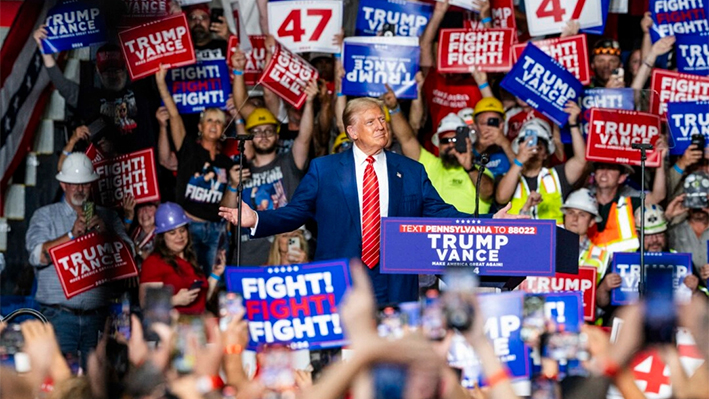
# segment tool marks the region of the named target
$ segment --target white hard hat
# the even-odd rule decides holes
[[[597,201],[594,195],[586,188],[582,188],[571,193],[561,208],[564,213],[566,209],[578,209],[589,213],[593,215],[597,223],[603,221],[599,214]]]
[[[656,234],[664,232],[667,230],[667,221],[664,215],[664,211],[662,207],[655,204],[653,204],[645,207],[645,223],[644,234]],[[638,208],[635,212],[635,225],[638,230],[640,229],[641,219],[641,208]]]
[[[89,158],[84,153],[74,152],[66,157],[62,165],[61,170],[56,176],[56,179],[61,182],[73,184],[82,184],[94,182],[100,178],[94,170],[93,166]]]
[[[433,136],[431,140],[433,144],[437,147],[440,145],[439,140],[439,135],[446,132],[455,132],[458,127],[466,127],[468,126],[464,120],[461,117],[454,113],[450,113],[440,121],[438,128],[436,132]],[[475,141],[475,135],[473,130],[471,130],[469,136],[472,143],[476,142]]]
[[[512,141],[511,147],[514,153],[518,153],[521,142],[525,139],[527,130],[535,132],[538,138],[543,139],[547,142],[547,153],[550,155],[555,152],[555,147],[552,136],[551,126],[545,121],[538,118],[534,118],[524,123],[521,128],[518,136]]]
[[[467,107],[469,108],[464,108],[459,111],[458,111],[457,115],[469,126],[474,124],[474,110],[475,109]]]

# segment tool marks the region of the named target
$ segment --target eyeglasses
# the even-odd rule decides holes
[[[451,137],[449,138],[440,138],[439,140],[440,144],[444,144],[455,143],[457,142],[457,138],[455,137]]]
[[[253,130],[251,131],[254,136],[254,138],[269,138],[273,137],[277,134],[274,130],[270,129],[265,129],[267,130]]]
[[[189,17],[189,20],[195,22],[199,22],[206,21],[210,20],[210,17],[207,15],[193,15]]]

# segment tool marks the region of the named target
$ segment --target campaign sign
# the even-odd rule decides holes
[[[256,85],[265,67],[266,61],[266,53],[265,42],[266,36],[262,35],[249,36],[249,40],[252,46],[251,50],[245,52],[246,59],[246,63],[244,71],[244,80],[246,85]],[[231,56],[236,50],[238,46],[236,37],[231,35],[228,45],[227,61],[231,63]],[[232,82],[234,75],[230,74]]]
[[[548,34],[560,33],[569,20],[577,20],[582,28],[590,28],[599,26],[603,24],[603,19],[601,7],[601,0],[524,0],[529,32],[532,37],[540,36]]]
[[[387,92],[384,84],[388,84],[399,99],[413,99],[417,97],[417,86],[415,80],[415,75],[419,68],[420,49],[417,38],[409,37],[353,37],[344,39],[343,63],[346,73],[342,83],[342,92],[347,95],[377,97]]]
[[[100,149],[96,147],[93,143],[90,143],[85,152],[85,153],[94,166],[97,163],[105,159],[105,156]]]
[[[590,119],[591,110],[594,108],[618,109],[633,110],[635,101],[635,93],[634,89],[628,88],[595,88],[591,89],[586,89],[581,99],[581,104],[582,114],[580,119],[582,132],[588,135],[588,122]]]
[[[492,0],[491,3],[493,26],[497,28],[508,28],[513,29],[514,35],[514,40],[517,41],[517,30],[514,12],[514,5],[513,0]]]
[[[393,29],[393,36],[407,36],[418,37],[422,35],[424,30],[430,19],[433,11],[433,5],[416,1],[386,0],[360,0],[355,29],[355,36],[378,36],[384,27]]]
[[[485,333],[492,343],[495,353],[509,370],[509,374],[512,379],[524,379],[529,378],[530,374],[528,349],[521,339],[521,330],[523,311],[524,292],[514,291],[495,294],[478,295],[479,308],[484,314],[485,320],[484,329]]]
[[[258,267],[227,267],[226,272],[226,283],[228,291],[242,294],[249,326],[250,338],[248,349],[256,350],[260,345],[277,343],[290,345],[294,349],[314,349],[341,346],[346,343],[337,309],[346,291],[351,284],[348,261],[343,259],[297,265]]]
[[[448,0],[448,3],[452,6],[459,7],[466,10],[471,11],[478,13],[480,12],[480,10],[477,6],[476,2],[474,2],[470,0]],[[439,2],[443,2],[446,0],[435,0],[435,1]]]
[[[656,115],[639,111],[593,108],[591,112],[589,121],[586,152],[586,159],[600,162],[621,164],[640,165],[640,151],[630,147],[634,143],[652,144],[655,149],[661,133],[660,118]],[[653,149],[647,151],[646,167],[658,167],[660,163],[660,152]]]
[[[702,101],[698,102],[674,102],[668,103],[667,121],[669,125],[671,135],[674,146],[670,148],[670,155],[682,155],[691,143],[691,136],[695,134],[702,134],[705,138],[705,149],[709,142],[709,101]]]
[[[396,218],[388,217],[381,220],[381,272],[391,274],[442,274],[447,266],[461,266],[473,268],[474,273],[485,276],[553,276],[555,272],[555,247],[556,239],[555,222],[551,220],[450,219],[424,218]],[[539,249],[534,251],[529,248]]]
[[[132,195],[138,204],[147,202],[160,200],[153,149],[151,148],[97,162],[93,166],[99,178],[93,185],[93,190],[96,195],[97,203],[109,207],[119,206],[124,198],[128,195]]]
[[[589,85],[591,77],[588,56],[586,35],[581,34],[564,38],[555,38],[531,42],[538,48],[559,62],[566,70],[570,72],[584,85]],[[527,43],[513,45],[513,62],[516,62],[526,47]]]
[[[61,51],[85,47],[106,41],[106,27],[103,16],[99,8],[77,0],[64,0],[49,10],[45,20],[47,35],[42,41],[41,52],[45,54],[56,53]]]
[[[650,0],[649,5],[653,24],[650,30],[651,38],[653,43],[665,36],[670,36],[678,34],[691,33],[709,32],[709,15],[706,14],[707,9],[702,0]]]
[[[196,58],[185,14],[180,14],[118,32],[123,52],[132,81],[153,74],[158,71],[161,64],[171,68],[188,65],[195,63]]]
[[[602,20],[601,24],[596,26],[580,29],[580,33],[599,35],[603,35],[611,1],[612,0],[601,0],[601,4]]]
[[[68,299],[108,282],[138,276],[138,271],[130,251],[130,247],[117,236],[98,235],[95,231],[85,235],[53,247],[48,250],[66,297]]]
[[[123,0],[126,10],[119,23],[119,27],[124,28],[128,28],[133,27],[150,22],[161,19],[168,16],[170,12],[170,4],[172,0]]]
[[[692,74],[686,74],[659,69],[654,69],[652,74],[651,83],[651,89],[659,94],[659,99],[657,95],[652,95],[650,101],[650,109],[659,114],[665,121],[668,102],[692,102],[705,100],[709,100],[709,76],[704,77]]]
[[[583,310],[584,320],[589,321],[595,320],[596,297],[597,280],[596,277],[596,267],[591,267],[581,266],[578,274],[557,273],[552,277],[543,277],[529,276],[520,285],[520,289],[526,292],[535,294],[542,293],[552,293],[574,291],[581,291],[583,299]]]
[[[195,64],[188,66],[169,70],[166,77],[166,81],[180,114],[198,113],[208,108],[225,108],[228,97],[231,92],[230,72],[225,61],[221,60],[209,60],[199,61]]]
[[[533,108],[548,117],[560,126],[565,126],[569,115],[563,110],[567,101],[577,101],[578,97],[583,94],[583,85],[573,74],[568,71],[557,61],[529,42],[510,72],[505,76],[501,83],[502,87],[528,104]]]
[[[342,26],[342,11],[343,5],[341,0],[293,0],[291,1],[268,2],[268,18],[269,32],[284,46],[296,53],[305,52],[317,52],[340,53],[339,46],[332,43],[335,35],[339,34]]]
[[[486,29],[482,30],[462,29],[441,29],[438,43],[438,58],[437,67],[439,73],[469,73],[476,69],[481,71],[496,72],[508,71],[512,66],[510,50],[515,32],[511,29]]]
[[[558,330],[569,332],[580,332],[580,328],[584,321],[583,302],[581,293],[577,291],[572,292],[565,292],[549,293],[544,295],[545,301],[545,317],[555,323]]]
[[[279,44],[260,78],[260,83],[264,86],[277,94],[287,102],[296,108],[300,109],[306,99],[305,87],[310,79],[317,79],[318,73],[314,67],[298,55],[291,52],[287,49]]]
[[[676,42],[675,44],[677,56],[677,66],[679,72],[690,73],[706,76],[709,76],[709,32],[704,32],[700,34],[680,34],[676,35]]]
[[[626,305],[637,301],[638,297],[638,286],[640,274],[640,253],[615,253],[612,266],[612,272],[620,275],[622,281],[620,287],[616,288],[611,291],[611,305]],[[675,298],[682,297],[692,293],[687,286],[683,284],[685,277],[692,274],[692,258],[690,253],[645,253],[645,268],[665,268],[669,267],[673,268]]]

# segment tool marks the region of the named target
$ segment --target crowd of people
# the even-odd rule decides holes
[[[427,340],[414,325],[399,339],[378,336],[376,314],[384,306],[419,300],[427,292],[442,290],[441,301],[447,296],[440,275],[380,274],[380,217],[499,218],[550,219],[579,236],[579,266],[595,267],[597,280],[596,324],[582,327],[590,356],[583,364],[584,375],[560,379],[559,363],[542,354],[541,371],[533,380],[530,396],[603,398],[612,382],[626,399],[643,397],[629,366],[635,352],[643,348],[643,302],[622,308],[612,305],[611,294],[623,281],[611,268],[614,254],[625,252],[690,252],[693,269],[680,284],[693,295],[677,308],[679,324],[693,334],[702,364],[691,376],[681,368],[674,344],[659,345],[676,398],[709,398],[704,382],[709,375],[709,259],[709,152],[693,143],[681,156],[670,156],[667,128],[657,145],[660,166],[647,169],[647,180],[641,183],[637,166],[587,161],[583,109],[574,100],[565,103],[570,141],[562,139],[562,127],[499,85],[504,73],[448,74],[436,70],[438,30],[469,20],[491,28],[490,1],[476,0],[481,13],[464,12],[445,1],[437,1],[420,39],[420,71],[416,74],[417,98],[402,101],[389,86],[381,98],[350,98],[341,92],[346,71],[340,54],[302,54],[318,71],[318,78],[303,83],[306,100],[298,109],[264,86],[248,87],[245,76],[248,54],[238,49],[227,59],[228,23],[205,3],[170,10],[186,15],[197,60],[223,60],[234,75],[226,109],[208,108],[199,113],[181,114],[166,79],[172,69],[162,66],[154,76],[132,82],[119,44],[103,44],[95,50],[93,78],[76,83],[65,77],[52,54],[42,55],[45,68],[70,111],[73,130],[60,154],[56,178],[63,192],[59,201],[36,210],[30,221],[24,244],[37,282],[35,298],[49,323],[27,321],[17,326],[0,324],[3,337],[20,336],[12,351],[8,339],[1,340],[3,356],[14,355],[15,371],[4,365],[0,377],[0,398],[229,398],[300,397],[513,398],[519,395],[491,343],[485,338],[484,313],[472,288],[458,299],[475,317],[457,332],[449,329],[442,340]],[[362,259],[351,267],[353,284],[339,309],[349,344],[347,361],[320,362],[314,370],[290,370],[291,361],[268,365],[282,348],[266,348],[257,356],[257,370],[246,370],[241,359],[250,337],[244,311],[220,324],[217,320],[226,289],[223,276],[228,265],[291,265],[338,258]],[[92,232],[116,236],[128,245],[139,270],[137,278],[108,282],[67,298],[49,250]],[[667,67],[666,54],[673,55],[674,36],[650,42],[651,18],[647,12],[642,19],[636,48],[623,48],[612,38],[588,36],[592,88],[647,88],[652,69]],[[161,201],[138,202],[128,195],[115,210],[93,205],[91,184],[100,179],[92,162],[96,157],[109,158],[149,148],[155,152]],[[469,389],[461,386],[461,375],[446,362],[456,336],[471,345],[480,363],[480,383]],[[171,318],[146,326],[142,311],[155,293],[168,287]],[[268,32],[265,2],[257,2],[268,64],[278,44]],[[112,307],[129,307],[130,322],[117,329]],[[623,319],[622,331],[612,343],[607,333],[615,318]],[[379,390],[393,374],[401,392]],[[580,26],[571,20],[560,36],[577,35]],[[33,33],[39,47],[48,34],[43,25]],[[184,324],[197,323],[199,333],[182,334]],[[236,136],[249,138],[238,152],[233,150]],[[344,30],[332,39],[339,47],[350,33]],[[638,238],[643,224],[644,248]]]

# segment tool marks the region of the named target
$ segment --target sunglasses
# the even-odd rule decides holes
[[[455,143],[457,142],[457,138],[455,137],[451,137],[449,138],[440,138],[439,140],[440,144],[444,144]]]

